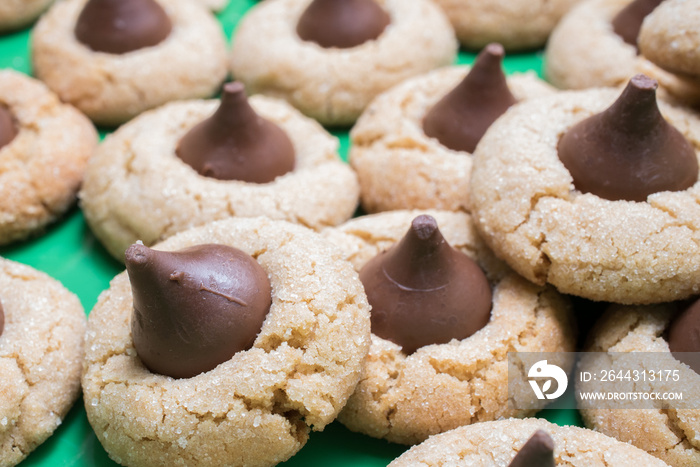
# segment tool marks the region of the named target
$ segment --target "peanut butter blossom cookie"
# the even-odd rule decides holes
[[[466,0],[436,0],[437,4],[443,8],[449,18],[462,45],[472,49],[479,49],[491,42],[499,42],[508,50],[512,51],[538,48],[544,45],[550,33],[563,15],[571,9],[578,0],[501,0],[486,2],[481,2]]]
[[[639,47],[642,54],[655,64],[669,72],[688,75],[700,80],[700,28],[700,3],[691,1],[675,0],[669,0],[661,3],[658,8],[652,11],[645,20],[639,34]]]
[[[61,103],[58,97],[37,80],[11,70],[1,70],[0,75],[0,245],[28,237],[59,217],[74,203],[89,158],[97,145],[97,133],[89,120],[72,106]]]
[[[243,18],[234,36],[230,61],[234,77],[244,82],[251,92],[265,94],[285,99],[304,113],[327,125],[351,125],[375,95],[410,77],[453,62],[457,46],[452,28],[440,9],[430,1],[416,0],[408,2],[401,0],[274,0],[259,3]]]
[[[126,252],[126,272],[115,277],[90,314],[82,383],[87,416],[97,436],[113,460],[124,465],[274,465],[291,457],[306,443],[310,430],[322,430],[341,410],[359,379],[370,340],[369,306],[357,273],[340,256],[335,248],[311,230],[286,222],[259,218],[222,220],[180,233],[151,249],[141,244],[132,245]]]
[[[179,0],[69,0],[56,3],[41,19],[33,32],[31,47],[34,73],[66,102],[72,103],[100,125],[118,125],[146,110],[176,99],[203,98],[214,94],[226,76],[226,51],[225,40],[219,24],[211,14],[195,2]]]
[[[15,30],[26,26],[33,21],[44,11],[49,7],[53,0],[5,0],[0,3],[0,32],[5,32]]]
[[[273,218],[287,220],[315,228],[338,224],[351,217],[358,203],[359,189],[355,173],[337,156],[338,142],[316,122],[303,116],[285,102],[262,96],[252,96],[249,103],[241,83],[227,83],[220,101],[187,101],[172,103],[139,116],[106,138],[91,160],[80,196],[86,219],[96,235],[114,256],[121,259],[127,247],[138,240],[150,245],[179,231],[214,220],[235,216],[250,217],[263,215]]]
[[[32,268],[0,257],[0,376],[0,465],[12,466],[17,464],[49,437],[60,424],[79,395],[84,336],[86,324],[85,313],[77,297],[64,288],[59,282]]]
[[[692,466],[700,464],[700,410],[698,403],[700,396],[700,302],[690,303],[671,303],[649,306],[611,306],[596,325],[589,337],[591,342],[587,350],[591,352],[617,352],[660,353],[660,357],[642,359],[648,366],[634,367],[638,374],[643,374],[635,384],[635,391],[682,394],[682,400],[658,400],[654,408],[636,408],[626,409],[604,408],[581,408],[581,414],[587,426],[625,442],[630,443],[674,466]],[[609,359],[604,368],[624,375],[630,368],[629,362],[617,365],[614,359]],[[601,384],[592,390],[603,391],[610,390],[611,383]],[[594,367],[587,369],[592,372],[601,369]],[[665,378],[666,373],[676,377]]]
[[[351,131],[352,143],[348,159],[360,178],[362,207],[369,212],[403,209],[422,209],[469,210],[468,184],[472,161],[471,153],[491,123],[511,106],[519,101],[552,93],[554,89],[530,73],[505,77],[501,67],[504,50],[499,44],[490,44],[478,56],[473,67],[446,67],[406,81],[383,93],[372,102]]]
[[[480,233],[496,254],[529,280],[539,284],[550,283],[563,292],[591,299],[631,304],[655,303],[685,298],[698,293],[700,265],[700,221],[698,171],[698,151],[700,147],[700,120],[694,113],[655,100],[656,83],[642,74],[632,79],[623,92],[607,89],[565,92],[519,105],[492,125],[475,152],[471,184],[472,213]]]
[[[634,74],[643,73],[657,80],[664,96],[668,95],[690,105],[700,104],[700,81],[695,77],[666,71],[639,53],[637,42],[644,19],[660,4],[661,0],[591,0],[579,3],[561,21],[552,33],[546,47],[544,73],[547,80],[559,88],[577,89],[606,86],[623,86]]]
[[[538,287],[523,279],[493,257],[478,237],[467,214],[447,211],[395,211],[354,219],[338,227],[324,230],[323,234],[335,244],[359,272],[371,308],[372,343],[359,385],[338,419],[352,430],[403,444],[416,444],[435,434],[463,425],[500,418],[532,415],[534,410],[516,408],[508,402],[508,371],[507,352],[571,351],[574,343],[568,302],[551,287]]]
[[[556,466],[585,467],[598,467],[639,465],[661,467],[667,465],[635,447],[587,429],[571,426],[559,426],[540,419],[531,418],[522,420],[515,419],[492,421],[461,427],[433,437],[419,445],[415,446],[390,463],[388,467],[432,466],[455,466],[551,467]]]

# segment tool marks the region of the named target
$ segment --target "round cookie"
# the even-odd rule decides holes
[[[358,387],[338,419],[351,430],[403,444],[416,444],[431,435],[463,425],[506,417],[533,415],[534,410],[512,408],[508,402],[508,372],[507,351],[538,352],[573,351],[574,341],[568,302],[552,288],[535,286],[514,273],[490,253],[478,237],[468,214],[460,212],[434,211],[394,211],[354,219],[338,227],[324,230],[323,234],[337,246],[358,271],[372,258],[401,239],[417,215],[425,213],[434,217],[447,243],[476,261],[484,269],[493,289],[493,302],[490,321],[476,333],[460,341],[454,339],[446,344],[427,345],[407,356],[397,344],[373,334],[370,350]]]
[[[16,132],[14,138],[0,148],[0,245],[26,238],[62,215],[74,202],[89,158],[97,146],[97,133],[88,119],[70,105],[63,104],[43,83],[20,73],[9,70],[0,70],[0,111],[7,111]]]
[[[249,103],[260,115],[281,127],[292,141],[296,154],[296,162],[293,170],[269,183],[251,183],[235,180],[219,180],[203,176],[176,156],[177,143],[192,127],[215,111],[218,101],[187,101],[171,103],[142,115],[128,123],[106,138],[90,161],[80,197],[86,219],[95,234],[115,257],[123,261],[123,254],[128,246],[138,240],[150,245],[179,231],[214,220],[235,216],[252,217],[263,215],[271,218],[287,220],[315,228],[338,224],[351,217],[358,203],[359,191],[356,175],[337,155],[338,142],[316,122],[304,116],[284,102],[262,96],[252,96]]]
[[[534,1],[520,0],[502,0],[495,2],[478,2],[466,0],[436,0],[437,4],[446,12],[462,45],[471,49],[479,49],[491,42],[499,42],[509,51],[523,50],[537,48],[544,45],[549,35],[560,19],[579,0],[557,0],[553,1],[541,0]]]
[[[241,21],[234,37],[230,60],[233,76],[245,83],[251,93],[261,93],[285,99],[304,113],[325,125],[349,125],[355,122],[363,110],[376,95],[407,78],[450,63],[455,59],[457,44],[450,24],[438,7],[428,1],[377,0],[378,4],[390,15],[391,22],[376,40],[371,40],[351,48],[324,48],[314,42],[301,40],[295,30],[299,19],[311,0],[273,0],[258,3]]]
[[[557,87],[567,89],[579,89],[606,86],[620,86],[637,73],[643,73],[659,82],[660,90],[690,105],[700,104],[700,80],[667,72],[637,53],[636,47],[627,43],[613,31],[612,20],[632,0],[587,0],[579,4],[564,16],[552,33],[547,43],[544,60],[544,74],[546,79]]]
[[[700,182],[685,190],[654,193],[644,201],[612,201],[574,189],[572,176],[559,158],[557,148],[560,136],[578,122],[605,109],[621,94],[614,89],[594,89],[583,91],[570,91],[523,103],[511,109],[492,125],[475,152],[470,189],[473,215],[479,231],[498,256],[526,278],[538,284],[551,283],[562,292],[596,300],[629,303],[654,303],[683,298],[698,293],[700,214],[697,200],[700,195]],[[694,113],[657,101],[663,116],[688,139],[696,155],[700,154],[700,120]]]
[[[56,3],[41,19],[33,31],[31,45],[33,72],[65,101],[76,106],[97,124],[112,126],[120,124],[144,111],[172,100],[209,97],[215,93],[227,75],[225,38],[217,21],[209,12],[195,2],[184,0],[157,0],[165,11],[172,24],[172,30],[166,39],[154,46],[142,48],[121,54],[96,52],[76,39],[75,28],[77,20],[87,0],[69,0]]]
[[[212,370],[190,378],[176,379],[152,373],[144,367],[135,350],[131,335],[132,295],[128,277],[124,272],[114,278],[109,289],[101,295],[89,318],[83,379],[84,400],[89,420],[99,440],[115,461],[127,465],[273,465],[290,457],[304,445],[311,429],[321,430],[336,417],[358,381],[369,344],[369,308],[358,276],[330,244],[308,229],[280,221],[257,218],[223,220],[184,232],[158,245],[156,249],[175,250],[198,244],[217,243],[236,247],[253,256],[267,273],[272,287],[272,306],[252,348],[238,353]]]
[[[529,418],[492,421],[461,427],[432,437],[423,443],[412,448],[390,463],[390,467],[406,467],[419,465],[430,466],[508,466],[521,448],[537,430],[542,430],[549,435],[554,442],[554,465],[577,467],[599,467],[631,465],[662,466],[666,464],[650,456],[638,448],[593,431],[573,426],[559,426],[542,419]],[[540,464],[520,464],[524,465],[542,465]]]
[[[692,466],[700,464],[700,409],[674,407],[674,401],[660,401],[659,407],[652,409],[635,408],[631,409],[580,409],[581,414],[587,426],[643,449],[673,466]],[[677,304],[663,304],[652,306],[628,306],[614,305],[609,308],[590,333],[587,352],[660,352],[669,354],[664,360],[663,371],[679,371],[681,375],[679,384],[669,380],[662,388],[656,385],[657,390],[680,391],[680,384],[684,384],[683,395],[691,401],[697,401],[699,396],[700,376],[685,365],[671,356],[666,332],[677,310]],[[613,369],[614,362],[608,368]]]
[[[84,333],[86,325],[85,313],[77,297],[62,286],[59,282],[28,266],[0,258],[0,302],[4,315],[4,329],[0,334],[0,413],[0,465],[11,466],[20,462],[34,449],[48,438],[60,424],[79,395]]]
[[[5,0],[0,3],[0,32],[12,31],[24,27],[33,21],[42,13],[46,10],[53,0]]]
[[[381,94],[368,107],[351,131],[350,163],[357,173],[360,184],[362,205],[367,212],[374,212],[398,209],[436,209],[469,211],[468,187],[472,161],[471,153],[449,149],[437,140],[426,135],[423,129],[423,120],[427,113],[439,100],[459,83],[469,71],[470,67],[460,66],[442,68],[408,80]],[[520,100],[549,94],[554,90],[532,73],[509,76],[507,80],[508,86],[515,97]]]
[[[696,79],[700,79],[700,32],[698,28],[700,21],[700,3],[680,0],[663,1],[656,9],[645,18],[639,36],[639,48],[643,55],[652,62],[664,69],[673,73],[692,75]]]

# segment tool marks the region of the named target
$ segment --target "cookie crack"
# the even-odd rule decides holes
[[[677,410],[669,407],[664,407],[658,411],[665,416],[664,420],[669,430],[677,437],[678,441],[672,448],[666,448],[667,452],[673,449],[679,445],[681,445],[686,449],[694,449],[687,434],[680,425]]]

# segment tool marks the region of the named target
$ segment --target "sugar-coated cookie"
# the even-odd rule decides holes
[[[0,465],[13,466],[23,460],[28,454],[49,437],[60,424],[79,395],[86,316],[78,298],[49,276],[28,266],[0,258],[0,318],[4,317],[4,330],[0,319],[0,411]]]
[[[421,76],[409,79],[378,96],[366,110],[351,131],[350,163],[357,173],[361,188],[361,200],[363,208],[368,212],[374,212],[398,209],[435,209],[469,211],[468,183],[473,158],[469,152],[451,149],[442,144],[438,139],[427,136],[423,126],[424,118],[433,106],[457,85],[470,72],[470,67],[459,66],[442,68]],[[508,86],[516,99],[520,100],[549,94],[554,90],[533,74],[518,74],[507,77]]]
[[[225,39],[220,26],[212,14],[196,2],[179,0],[156,0],[156,8],[161,7],[171,28],[164,39],[154,45],[140,47],[124,53],[112,53],[94,50],[76,37],[76,26],[88,0],[69,0],[56,3],[39,21],[32,35],[31,47],[33,72],[65,101],[76,106],[98,124],[111,126],[120,124],[146,110],[176,99],[203,98],[213,95],[226,77],[226,50]],[[117,45],[126,44],[128,40],[118,37]]]
[[[552,288],[536,286],[523,279],[493,257],[477,235],[468,214],[461,212],[435,211],[394,211],[354,219],[338,227],[324,230],[323,235],[340,248],[344,256],[359,271],[375,256],[400,241],[418,215],[427,214],[433,217],[448,244],[476,261],[485,272],[492,287],[493,298],[490,319],[485,326],[470,336],[461,340],[454,339],[444,344],[425,345],[409,355],[397,344],[374,333],[360,383],[339,417],[340,421],[352,430],[403,444],[416,444],[435,434],[463,425],[506,417],[531,416],[535,410],[513,408],[508,401],[508,372],[507,351],[537,352],[572,351],[575,341],[568,302]]]
[[[212,114],[220,101],[188,101],[172,103],[143,114],[107,137],[90,161],[80,198],[86,219],[93,231],[113,255],[121,260],[127,247],[139,239],[149,246],[179,231],[214,220],[235,216],[250,217],[264,215],[271,218],[287,220],[315,228],[338,224],[351,217],[358,203],[359,189],[355,173],[338,156],[338,141],[324,130],[318,123],[304,116],[283,101],[261,96],[252,96],[249,101],[259,115],[278,125],[290,139],[296,154],[293,170],[267,183],[256,183],[237,180],[221,180],[201,175],[176,155],[180,142],[190,129]]]
[[[646,17],[640,31],[639,38],[639,49],[646,58],[660,67],[673,73],[692,75],[696,79],[700,80],[700,30],[698,26],[700,22],[700,3],[696,1],[671,0],[662,2],[655,10]]]
[[[657,80],[661,91],[691,105],[700,104],[700,81],[691,77],[670,73],[660,68],[638,53],[636,46],[625,42],[614,30],[612,23],[617,14],[632,2],[631,0],[588,0],[579,4],[564,16],[552,33],[546,47],[544,61],[544,74],[546,79],[557,87],[567,89],[579,89],[604,86],[621,86],[636,73],[643,73]]]
[[[583,120],[607,109],[622,95],[618,90],[594,89],[583,91],[570,91],[523,103],[511,109],[491,126],[476,150],[470,187],[473,217],[480,232],[495,253],[526,278],[538,284],[551,283],[563,292],[595,300],[629,303],[655,303],[684,298],[697,293],[700,262],[700,209],[697,201],[700,194],[700,183],[679,191],[662,191],[645,196],[642,201],[613,200],[577,189],[571,173],[561,161],[559,148],[562,135]],[[691,158],[700,154],[700,119],[692,112],[657,101],[662,115],[687,140]],[[602,179],[615,172],[601,167],[591,172]],[[608,186],[617,187],[621,184],[613,177]],[[640,161],[643,148],[637,156],[623,160]]]
[[[125,465],[274,465],[290,457],[304,445],[311,429],[320,431],[337,416],[359,379],[363,360],[369,348],[369,309],[361,283],[351,266],[343,260],[333,246],[308,229],[282,221],[257,218],[222,220],[181,233],[156,246],[160,250],[172,251],[196,245],[216,243],[235,247],[254,257],[267,274],[272,288],[272,306],[251,349],[239,352],[213,369],[189,378],[176,379],[151,372],[141,363],[132,338],[133,291],[126,273],[115,276],[109,289],[101,295],[89,318],[83,379],[84,400],[89,420],[98,438],[113,460]]]
[[[33,21],[51,4],[53,0],[6,0],[0,3],[0,32],[11,31],[25,26]]]
[[[638,448],[593,431],[573,426],[559,426],[542,419],[529,418],[492,421],[461,427],[439,435],[434,436],[421,444],[412,448],[390,463],[390,467],[429,466],[491,466],[508,467],[536,431],[541,430],[553,440],[554,460],[550,465],[580,467],[595,467],[643,465],[648,466],[665,466],[666,464],[650,456]],[[522,463],[518,466],[531,465],[549,465],[542,463]]]
[[[590,343],[586,351],[595,352],[659,352],[669,355],[664,359],[660,358],[648,361],[662,363],[652,368],[643,367],[638,370],[659,374],[676,373],[679,377],[677,382],[670,378],[661,382],[654,381],[654,392],[682,392],[685,404],[693,404],[700,396],[700,376],[687,366],[673,358],[670,353],[668,335],[669,326],[679,311],[676,303],[651,306],[629,306],[613,305],[606,312],[589,335]],[[605,408],[585,408],[580,411],[587,426],[625,442],[633,444],[673,466],[694,466],[700,464],[700,409],[681,407],[673,400],[663,400],[654,408],[611,409]],[[605,366],[609,370],[629,370],[629,364],[616,367],[611,362]],[[647,391],[646,387],[650,384],[646,379],[636,385],[637,391]]]
[[[375,40],[369,40],[351,48],[324,47],[310,40],[302,40],[297,33],[297,23],[312,0],[272,0],[260,3],[251,9],[242,20],[234,36],[230,58],[231,69],[235,78],[241,80],[252,93],[261,93],[285,99],[304,113],[327,125],[349,125],[354,123],[368,103],[379,93],[407,78],[451,63],[456,56],[457,42],[449,22],[437,6],[428,1],[376,0],[377,4],[389,15],[390,22]]]
[[[467,48],[479,49],[491,42],[501,43],[508,51],[532,49],[544,45],[549,35],[560,19],[579,0],[562,0],[548,1],[544,0],[528,1],[501,0],[494,2],[478,2],[467,0],[436,0],[437,4],[443,8],[450,20],[461,43]]]
[[[62,215],[74,202],[89,158],[97,145],[97,133],[89,120],[72,106],[61,103],[57,96],[42,83],[25,75],[9,70],[1,70],[0,75],[0,156],[0,245],[28,237]]]

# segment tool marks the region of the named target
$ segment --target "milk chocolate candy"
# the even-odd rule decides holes
[[[15,123],[11,112],[4,106],[0,105],[0,149],[10,143],[14,139],[18,132],[17,127]]]
[[[203,176],[224,180],[237,180],[255,183],[266,183],[293,170],[295,162],[295,153],[293,145],[285,132],[275,124],[259,116],[249,104],[242,82],[225,83],[220,105],[213,115],[198,124],[182,137],[176,150],[177,156]]]
[[[132,287],[134,310],[131,326],[135,349],[145,366],[153,372],[177,378],[191,377],[207,371],[228,360],[237,352],[248,349],[252,346],[271,305],[271,287],[265,272],[255,259],[238,249],[223,245],[200,245],[173,252],[157,251],[140,244],[134,244],[126,252],[126,267]]]
[[[4,316],[4,311],[1,301],[0,304],[0,335],[1,337],[4,330],[5,317]]]
[[[472,153],[489,126],[512,105],[517,101],[509,89],[502,68],[504,49],[500,44],[493,43],[486,46],[478,56],[471,70],[459,84],[428,111],[423,121],[423,130],[427,136],[435,138],[443,145],[454,150]]]
[[[607,109],[576,124],[563,135],[558,144],[559,158],[570,172],[576,189],[584,193],[591,193],[609,200],[645,201],[648,195],[663,191],[679,191],[687,189],[696,183],[698,175],[698,164],[695,150],[683,135],[663,118],[657,105],[655,92],[658,83],[644,75],[636,75],[630,81],[618,99]]]
[[[154,0],[89,0],[84,7],[78,18],[75,28],[75,37],[82,43],[94,51],[115,54],[122,54],[158,44],[167,38],[172,29],[172,23],[163,8]]]
[[[643,20],[649,14],[660,4],[662,0],[635,0],[622,9],[612,20],[613,31],[627,43],[637,47],[637,41]]]
[[[407,355],[424,345],[446,343],[453,339],[461,340],[471,335],[486,325],[490,317],[491,303],[491,290],[485,275],[474,261],[448,244],[443,237],[434,218],[425,214],[415,218],[405,236],[394,246],[369,261],[360,272],[360,278],[364,285],[371,308],[371,327],[374,334],[400,345]]]
[[[508,467],[554,467],[555,465],[553,450],[554,450],[554,441],[547,433],[542,430],[537,430],[521,448],[511,462]]]
[[[668,338],[669,347],[671,351],[677,359],[689,365],[696,373],[700,374],[700,300],[697,300],[677,316],[672,323],[669,329]]]
[[[297,34],[302,40],[314,42],[325,48],[349,48],[357,46],[379,37],[391,20],[388,14],[373,0],[313,0],[301,16],[297,25]]]

